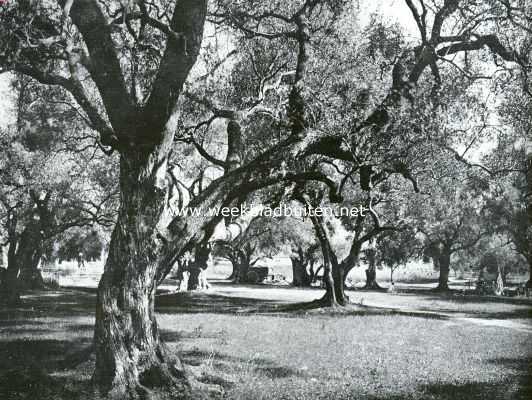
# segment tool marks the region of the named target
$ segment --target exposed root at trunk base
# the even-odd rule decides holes
[[[183,365],[179,357],[168,349],[164,343],[159,342],[155,353],[156,357],[147,359],[140,357],[135,360],[130,359],[125,362],[117,361],[113,382],[106,381],[112,386],[105,388],[105,375],[97,374],[98,368],[93,377],[93,387],[98,391],[106,393],[98,398],[113,400],[197,400],[218,399],[224,394],[221,386],[199,381],[193,369]]]
[[[438,293],[446,293],[454,291],[447,286],[438,285],[438,286],[430,290],[430,291]]]
[[[224,393],[223,386],[232,385],[236,382],[231,377],[225,374],[215,373],[211,368],[204,365],[196,366],[190,366],[186,366],[189,381],[193,390],[195,390],[204,395],[207,395],[209,399],[215,399],[222,398]]]
[[[371,283],[366,283],[366,285],[358,290],[367,291],[382,291],[384,292],[388,290],[387,288],[384,288],[375,282]]]
[[[346,295],[346,299],[344,301],[340,302],[335,299],[331,299],[329,296],[325,295],[318,299],[309,302],[293,304],[286,307],[283,307],[282,311],[292,311],[311,310],[315,309],[324,308],[336,309],[345,307],[349,304],[349,300]]]
[[[344,299],[337,299],[339,298],[332,299],[326,295],[319,299],[317,300],[318,304],[321,304],[321,307],[330,307],[335,308],[344,307],[350,304],[350,300],[348,296],[344,295]]]
[[[115,383],[111,391],[104,394],[94,386],[94,397],[91,398],[110,400],[202,400],[219,399],[223,396],[224,391],[221,385],[207,383],[199,381],[187,367],[187,373],[183,377],[183,372],[175,369],[171,364],[166,363],[162,363],[142,373],[137,380],[132,379],[128,382]]]
[[[286,305],[281,306],[276,309],[276,312],[294,312],[310,310],[323,309],[327,308],[334,309],[342,308],[343,305],[336,303],[332,303],[329,301],[325,301],[321,298],[308,302],[303,302]]]

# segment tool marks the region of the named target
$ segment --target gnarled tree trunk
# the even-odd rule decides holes
[[[250,267],[250,258],[242,249],[237,249],[235,252],[232,263],[233,265],[232,281],[235,283],[242,283],[247,282],[247,275],[249,271]]]
[[[201,272],[206,270],[208,266],[208,260],[210,253],[210,247],[204,243],[200,243],[195,246],[194,257],[194,261],[191,265],[189,270],[190,274],[187,290],[197,290],[200,286],[200,276]]]
[[[338,276],[338,261],[330,245],[323,223],[322,218],[312,214],[310,218],[313,224],[316,235],[321,247],[323,259],[323,264],[324,268],[323,273],[323,280],[326,292],[324,296],[319,301],[321,305],[329,307],[341,305],[344,301],[343,296],[340,300],[342,303],[340,303],[337,295],[339,292],[343,293],[343,283],[341,292],[338,290],[335,281],[336,276]]]
[[[45,287],[41,272],[38,268],[42,257],[42,252],[43,238],[38,226],[28,227],[27,235],[22,235],[20,239],[19,245],[16,257],[16,261],[20,268],[20,273],[18,279],[20,290],[37,289],[43,289]]]
[[[235,282],[237,278],[238,272],[238,264],[236,260],[232,259],[230,260],[232,268],[232,272],[231,273],[227,279],[233,282]]]
[[[42,246],[43,236],[40,218],[36,212],[18,239],[11,238],[8,253],[8,267],[1,288],[1,298],[3,302],[9,305],[16,305],[20,300],[20,292],[23,290],[44,288],[44,282],[38,266],[42,255]]]
[[[158,259],[163,242],[159,232],[165,201],[166,189],[163,182],[166,169],[165,153],[161,158],[156,148],[152,151],[127,150],[121,153],[120,172],[121,203],[116,225],[112,235],[108,257],[98,289],[95,332],[96,368],[92,379],[102,394],[114,399],[136,399],[156,395],[158,390],[164,393],[170,392],[178,399],[190,394],[190,386],[183,367],[178,358],[169,354],[161,342],[154,312],[154,303],[159,263]]]
[[[338,262],[335,254],[332,258],[332,274],[334,282],[334,286],[335,296],[338,304],[345,305],[350,301],[344,290],[345,288],[345,266],[343,262]]]
[[[296,287],[310,287],[311,283],[311,276],[307,270],[307,264],[303,261],[295,257],[291,257],[292,271],[293,277],[292,281],[292,285]]]
[[[338,304],[332,271],[331,263],[329,259],[324,259],[324,267],[323,280],[325,287],[326,292],[325,292],[324,296],[320,299],[320,303],[324,306],[332,307],[333,306],[337,306]]]
[[[365,270],[366,278],[366,282],[364,288],[364,289],[373,290],[383,290],[383,288],[377,283],[376,278],[376,270],[375,266],[370,266]]]
[[[437,256],[438,262],[437,260],[437,265],[439,268],[439,274],[438,285],[435,290],[441,291],[445,291],[449,290],[448,282],[450,270],[450,264],[451,252],[444,250]]]
[[[296,287],[310,287],[312,282],[312,278],[311,274],[307,271],[308,262],[305,257],[303,249],[299,246],[290,258],[292,266],[293,279],[292,280],[292,285]]]

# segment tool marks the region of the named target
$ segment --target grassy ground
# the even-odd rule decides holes
[[[322,293],[317,290],[245,287],[218,284],[211,292],[172,294],[159,297],[159,320],[164,338],[173,350],[180,351],[187,364],[204,366],[209,378],[225,386],[227,398],[247,400],[264,399],[526,399],[532,398],[532,330],[529,300],[506,299],[443,295],[420,291],[392,295],[387,293],[353,292],[354,306],[333,313],[320,311],[287,311],[286,304],[314,299]],[[89,383],[93,362],[90,352],[93,318],[94,292],[61,290],[56,292],[35,293],[24,298],[24,306],[17,310],[0,310],[0,399],[76,399]],[[518,325],[496,325],[502,319]],[[493,322],[485,326],[468,319]]]

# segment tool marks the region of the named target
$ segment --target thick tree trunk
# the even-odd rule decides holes
[[[238,268],[238,274],[237,283],[247,282],[247,276],[249,271],[250,265],[246,262],[244,261],[239,263]]]
[[[376,277],[376,250],[373,248],[368,248],[365,252],[366,258],[368,263],[368,267],[365,271],[366,277],[366,283],[363,289],[370,290],[386,290],[380,286],[377,282]]]
[[[336,256],[333,251],[327,236],[327,234],[321,218],[315,215],[310,217],[318,240],[320,244],[322,252],[324,269],[323,276],[323,280],[326,292],[324,296],[318,302],[323,306],[330,307],[341,305],[338,300],[337,293],[337,289],[335,285],[335,277],[338,273],[338,264]],[[341,292],[343,293],[343,284]],[[341,300],[344,300],[342,296]]]
[[[238,274],[238,264],[236,260],[231,260],[232,270],[232,271],[230,275],[227,279],[233,282],[235,282]]]
[[[20,301],[20,295],[18,283],[18,279],[19,269],[15,262],[8,264],[8,268],[5,272],[0,293],[0,301],[8,306],[12,306],[17,305]]]
[[[345,267],[344,263],[340,263],[336,260],[336,256],[333,256],[332,269],[332,274],[334,282],[334,290],[336,298],[338,304],[345,305],[349,303],[349,299],[344,290],[345,288]]]
[[[366,281],[365,285],[362,289],[371,290],[386,290],[380,286],[377,282],[376,277],[376,267],[373,265],[369,265],[367,269],[365,271],[366,277]]]
[[[196,290],[200,288],[200,274],[207,269],[208,265],[208,260],[210,253],[210,247],[206,244],[199,244],[195,246],[194,257],[194,262],[190,266],[190,275],[187,290]]]
[[[291,260],[293,276],[292,285],[296,287],[311,287],[312,277],[307,270],[307,265],[304,259],[299,257],[295,256],[290,258]]]
[[[9,305],[15,305],[19,302],[18,279],[19,269],[16,260],[16,250],[18,242],[15,232],[11,232],[9,243],[7,262],[7,267],[4,271],[0,288],[0,302]]]
[[[190,268],[189,269],[189,273],[190,273],[187,285],[187,291],[191,291],[196,290],[199,288],[199,279],[201,271],[201,269],[193,263],[192,263]]]
[[[437,257],[439,258],[438,262],[439,270],[440,270],[439,274],[438,285],[436,290],[441,291],[445,291],[449,290],[448,282],[450,269],[450,258],[451,256],[449,252],[444,251]]]
[[[236,266],[234,263],[234,276],[233,283],[242,283],[247,282],[247,276],[249,271],[250,265],[249,259],[246,256],[241,250],[238,250],[238,254],[236,258]]]
[[[20,290],[26,290],[45,289],[45,284],[41,272],[38,268],[40,258],[35,257],[32,261],[32,263],[22,268],[19,277],[19,282]]]
[[[24,247],[26,248],[20,251],[25,253],[21,254],[17,254],[17,262],[20,266],[20,273],[18,279],[20,290],[40,289],[44,289],[45,287],[41,272],[38,268],[42,257],[42,238],[40,232],[38,231],[30,235],[36,241],[32,243],[24,244],[22,240],[28,240],[28,238],[21,237],[20,248]]]
[[[324,295],[320,300],[322,305],[328,307],[333,307],[339,305],[337,300],[334,279],[331,266],[330,260],[324,260],[324,267],[323,280],[325,287],[326,291]]]
[[[160,339],[154,311],[154,304],[159,262],[158,258],[163,242],[159,235],[161,219],[165,202],[166,188],[163,182],[166,169],[166,159],[161,161],[156,152],[144,153],[131,150],[122,153],[120,181],[121,193],[121,203],[116,225],[112,235],[107,262],[98,288],[95,333],[96,368],[92,379],[101,395],[114,399],[158,398],[160,393],[166,393],[167,397],[183,398],[189,396],[191,388],[180,360],[167,352]]]
[[[349,273],[356,265],[359,259],[361,249],[363,242],[353,240],[353,242],[349,253],[347,257],[343,259],[340,264],[339,271],[339,275],[338,282],[341,282],[341,289],[345,303],[349,303],[349,298],[345,294],[344,290],[346,286],[346,281]]]
[[[42,254],[42,239],[41,227],[38,219],[34,218],[26,227],[20,236],[19,241],[11,241],[8,253],[8,266],[2,286],[0,295],[3,302],[9,305],[15,305],[20,302],[20,291],[31,289],[44,289],[44,281],[38,267]]]

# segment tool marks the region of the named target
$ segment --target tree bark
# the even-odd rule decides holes
[[[323,223],[322,218],[312,214],[310,218],[313,224],[316,235],[321,247],[323,259],[324,272],[323,273],[323,281],[325,285],[325,294],[319,301],[323,306],[330,307],[341,305],[338,300],[337,295],[337,289],[335,285],[335,276],[338,272],[337,259],[330,245]],[[336,268],[336,272],[332,271]]]
[[[234,281],[237,283],[247,282],[247,276],[249,271],[250,265],[245,261],[247,260],[242,260],[238,265],[238,275],[236,280]]]
[[[526,284],[527,289],[528,288],[532,288],[532,251],[531,254],[527,258],[527,262],[529,266],[529,279]]]
[[[348,296],[345,293],[345,266],[343,262],[339,263],[338,262],[335,254],[332,258],[332,273],[334,284],[334,290],[336,299],[338,304],[343,305],[348,304],[349,300]]]
[[[208,245],[203,243],[195,245],[194,258],[194,262],[191,264],[190,273],[187,290],[197,290],[200,285],[200,279],[199,279],[201,272],[207,269],[208,265],[208,260],[210,253],[210,249]]]
[[[93,378],[99,392],[111,399],[133,399],[149,397],[157,398],[158,393],[170,393],[177,398],[190,397],[191,387],[179,358],[168,353],[160,339],[154,311],[155,294],[158,275],[159,255],[164,240],[158,235],[165,202],[166,189],[161,179],[166,171],[166,159],[161,160],[157,149],[145,152],[132,150],[122,152],[120,166],[121,202],[117,222],[112,235],[108,256],[98,290],[96,313],[95,338],[96,366]]]
[[[0,301],[8,306],[12,306],[17,305],[20,301],[20,295],[18,283],[18,279],[19,269],[17,263],[13,261],[9,263],[4,275],[1,288]]]
[[[44,289],[45,285],[40,271],[38,267],[42,257],[42,251],[43,239],[41,231],[39,229],[41,224],[33,224],[28,227],[27,234],[22,233],[16,257],[16,261],[20,268],[20,273],[18,279],[20,290],[39,289]]]
[[[1,288],[6,277],[7,269],[2,266],[1,268],[0,266],[0,288]]]
[[[339,278],[342,283],[342,293],[346,285],[346,280],[349,273],[356,265],[359,259],[361,248],[364,241],[353,239],[350,251],[347,257],[344,258],[341,263],[340,274],[340,278]],[[349,302],[349,298],[344,294],[343,296],[346,302]]]
[[[30,290],[45,289],[45,284],[41,272],[38,268],[40,263],[41,257],[40,251],[36,250],[33,254],[27,256],[28,263],[25,263],[21,269],[20,272],[19,278],[18,278],[20,290]]]
[[[189,274],[190,272],[189,278],[187,284],[187,291],[191,291],[196,290],[199,288],[199,278],[201,271],[201,270],[198,266],[193,263],[192,263],[190,268],[189,269]]]
[[[23,290],[44,288],[44,281],[38,267],[42,254],[42,246],[43,236],[39,217],[36,212],[17,240],[10,240],[10,244],[8,254],[8,266],[3,283],[2,282],[1,295],[2,301],[9,305],[17,305],[20,301],[20,292]]]
[[[528,228],[527,232],[528,244],[528,256],[527,258],[529,266],[529,279],[527,283],[527,288],[532,288],[532,222],[532,140],[528,139],[526,146],[527,157],[526,162],[527,173],[526,177],[527,181],[527,193],[526,197],[527,201],[526,208],[527,206]]]
[[[370,264],[366,270],[365,271],[366,277],[366,281],[365,285],[362,289],[371,290],[385,290],[385,289],[381,287],[378,283],[376,279],[376,269],[375,265]]]
[[[233,273],[233,283],[243,283],[247,281],[247,275],[249,271],[250,265],[250,260],[243,250],[238,249],[234,257],[233,268],[234,268]]]
[[[339,305],[336,297],[336,293],[332,271],[331,263],[329,259],[325,260],[324,258],[324,266],[323,281],[325,285],[325,289],[326,291],[324,295],[320,300],[322,305],[328,307],[333,307]]]
[[[443,250],[438,256],[438,266],[440,271],[439,275],[438,284],[436,290],[441,291],[445,291],[449,290],[448,282],[450,269],[450,261],[451,255],[449,251]]]
[[[16,262],[16,253],[18,242],[18,238],[16,233],[17,219],[16,213],[10,213],[8,216],[8,224],[7,228],[9,247],[8,246],[7,263],[7,267],[4,271],[0,288],[0,302],[1,302],[7,305],[14,305],[19,302],[18,283],[17,279],[19,273],[18,266]]]
[[[233,282],[235,282],[237,278],[238,274],[238,264],[236,260],[231,259],[230,261],[232,266],[232,271],[230,275],[227,279]]]
[[[290,258],[291,260],[293,276],[292,285],[296,287],[310,287],[312,282],[312,277],[307,270],[307,266],[308,264],[305,258],[304,253],[302,248],[298,248],[296,252]]]

